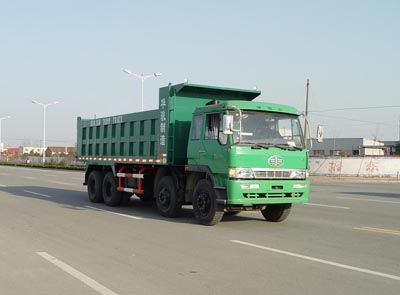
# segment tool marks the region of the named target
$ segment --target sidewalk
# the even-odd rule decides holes
[[[349,182],[370,183],[400,183],[400,179],[396,177],[379,177],[373,176],[375,177],[355,176],[315,176],[311,175],[310,178],[311,183],[328,182]]]

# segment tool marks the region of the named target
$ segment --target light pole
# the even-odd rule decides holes
[[[57,101],[55,101],[51,103],[44,104],[39,102],[35,100],[32,100],[32,103],[37,104],[43,107],[43,149],[42,153],[43,157],[43,164],[45,164],[45,146],[46,148],[45,141],[46,123],[46,110],[48,106],[54,105],[60,103]]]
[[[144,81],[149,78],[154,77],[158,77],[162,75],[162,73],[154,73],[151,75],[137,74],[128,69],[124,69],[123,71],[128,74],[131,75],[132,75],[140,79],[141,81],[141,111],[143,111],[144,90]]]
[[[11,118],[11,116],[7,116],[0,118],[0,161],[2,158],[2,152],[3,148],[2,139],[1,130],[2,132],[2,126],[1,124],[3,120]]]

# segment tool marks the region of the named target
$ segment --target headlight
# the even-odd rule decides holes
[[[229,168],[229,176],[230,178],[249,179],[254,178],[254,174],[252,169],[250,168]]]
[[[290,174],[290,178],[293,179],[306,179],[308,176],[307,170],[292,170]]]

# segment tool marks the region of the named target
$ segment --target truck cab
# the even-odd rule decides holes
[[[308,152],[305,148],[303,136],[299,120],[299,114],[294,108],[282,105],[258,102],[242,101],[227,101],[222,102],[214,101],[203,107],[196,108],[193,114],[192,124],[188,144],[188,166],[191,171],[207,171],[211,176],[214,190],[219,191],[220,198],[217,198],[216,207],[222,206],[226,214],[234,214],[243,210],[261,210],[266,219],[273,221],[281,221],[287,217],[292,203],[302,203],[307,201],[310,187],[308,177]]]

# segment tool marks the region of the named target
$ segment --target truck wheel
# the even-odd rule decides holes
[[[104,175],[101,171],[93,171],[89,174],[87,187],[88,191],[89,200],[94,203],[98,203],[103,202],[102,187]]]
[[[121,204],[122,197],[122,193],[118,191],[117,190],[117,182],[112,172],[108,172],[104,178],[103,183],[102,189],[103,193],[103,198],[106,205],[111,206],[117,206]]]
[[[286,219],[288,216],[290,212],[292,204],[269,204],[271,205],[267,205],[266,209],[262,210],[261,211],[264,217],[267,221],[276,222],[280,222]]]
[[[210,183],[205,179],[201,179],[197,184],[194,191],[193,202],[193,210],[196,218],[199,223],[205,225],[214,225],[218,223],[222,218],[224,214],[223,209],[216,201],[216,195]]]
[[[176,188],[173,177],[169,176],[165,176],[160,179],[155,195],[157,207],[161,215],[167,217],[176,217],[180,212],[182,206],[182,202],[183,201],[179,200]]]

